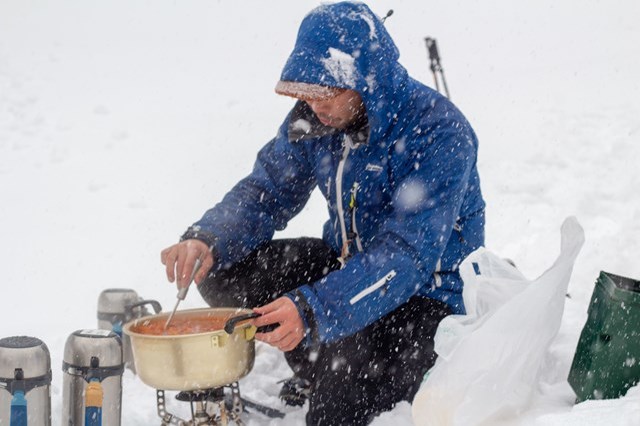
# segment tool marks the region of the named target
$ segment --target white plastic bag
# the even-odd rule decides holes
[[[438,354],[437,362],[427,375],[412,404],[412,412],[415,425],[434,426],[459,426],[492,425],[516,416],[528,407],[540,377],[540,370],[547,351],[560,326],[568,284],[575,260],[584,242],[584,231],[574,217],[565,219],[561,229],[561,253],[551,268],[534,281],[529,281],[514,267],[506,261],[482,248],[471,254],[459,267],[464,283],[463,296],[468,315],[458,315],[445,318],[440,325],[435,336],[435,349]]]

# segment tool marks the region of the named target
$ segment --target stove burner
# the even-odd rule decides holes
[[[182,401],[189,402],[191,406],[192,420],[186,420],[182,419],[177,416],[166,411],[165,396],[165,390],[157,390],[157,402],[158,414],[162,420],[161,426],[177,425],[178,426],[228,426],[229,419],[234,422],[236,426],[244,426],[240,416],[243,411],[242,401],[240,395],[238,383],[236,382],[227,386],[231,392],[231,399],[227,401],[225,395],[225,387],[201,390],[187,391],[180,392],[176,397],[177,400]]]
[[[194,402],[198,401],[202,402],[206,401],[217,402],[224,400],[225,396],[224,391],[224,387],[220,387],[218,388],[210,389],[194,391],[183,391],[176,395],[176,399],[180,401],[189,402]]]

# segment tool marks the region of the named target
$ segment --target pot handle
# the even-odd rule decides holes
[[[257,313],[253,312],[252,313],[244,314],[233,317],[227,320],[225,324],[224,329],[227,334],[232,334],[238,322],[259,317],[262,315]]]
[[[224,331],[228,334],[232,334],[237,324],[238,323],[245,320],[256,318],[261,316],[261,314],[254,312],[250,313],[236,316],[231,318],[227,320],[224,327]],[[263,333],[271,332],[272,331],[279,326],[279,323],[258,327],[257,331]]]

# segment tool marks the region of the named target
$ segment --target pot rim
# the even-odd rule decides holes
[[[123,333],[131,337],[152,339],[167,340],[169,339],[176,340],[191,338],[197,336],[201,336],[222,334],[227,335],[225,329],[215,330],[197,333],[168,335],[156,335],[139,333],[130,329],[141,321],[156,320],[170,316],[169,312],[162,313],[149,315],[129,321],[122,327]],[[229,318],[233,316],[252,312],[252,310],[247,308],[227,307],[218,307],[216,308],[196,308],[177,311],[174,318],[188,314],[222,311],[227,312],[233,313]],[[237,325],[234,330],[241,330],[252,326],[247,323]]]

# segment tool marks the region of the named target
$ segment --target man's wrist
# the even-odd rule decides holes
[[[306,346],[315,345],[319,343],[318,334],[315,318],[313,311],[307,301],[302,292],[297,289],[285,294],[284,296],[292,300],[296,307],[304,325],[305,329],[305,336],[302,343]]]
[[[181,242],[189,239],[193,239],[201,241],[206,244],[210,253],[211,253],[215,262],[218,258],[218,251],[216,247],[217,238],[214,234],[201,230],[199,226],[195,225],[188,228],[183,234],[180,238]]]

